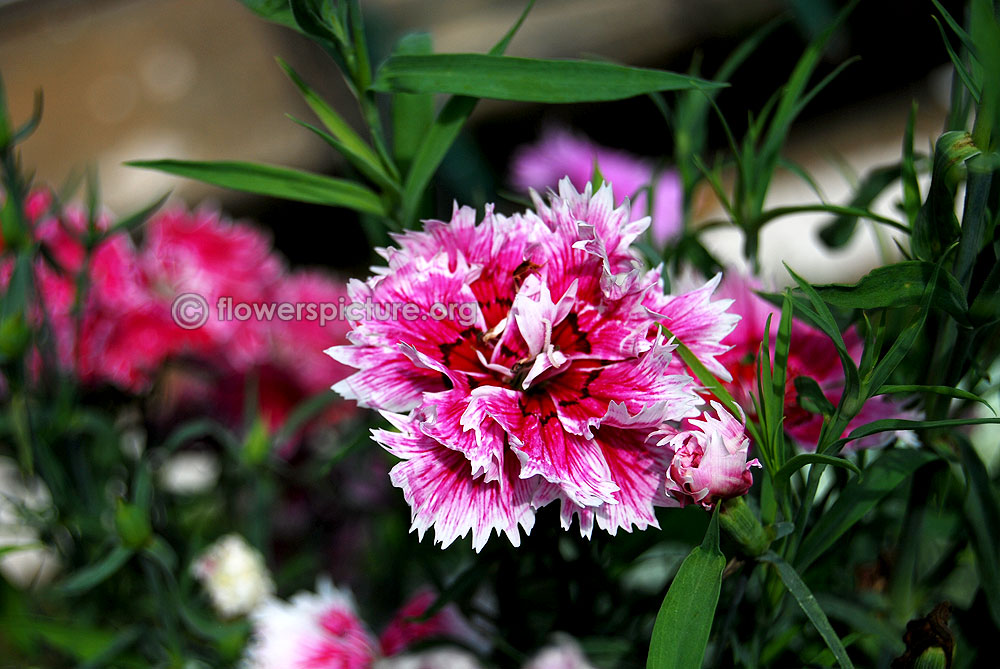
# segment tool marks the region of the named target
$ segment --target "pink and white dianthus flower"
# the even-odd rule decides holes
[[[657,173],[651,161],[626,152],[606,147],[562,128],[554,127],[546,130],[537,142],[519,148],[512,159],[511,176],[514,186],[523,191],[555,187],[564,176],[568,177],[577,189],[583,189],[593,176],[595,161],[604,179],[612,184],[620,203],[626,197],[630,197],[633,211],[651,216],[650,229],[654,243],[660,247],[679,234],[682,224],[682,193],[678,175],[673,169]],[[649,206],[649,192],[645,189],[651,185],[653,192],[653,207]]]
[[[242,666],[247,669],[369,669],[378,657],[377,640],[357,614],[353,599],[349,593],[335,588],[329,580],[320,580],[315,593],[301,592],[295,595],[287,602],[274,598],[268,600],[251,614],[253,629],[252,636],[244,655]]]
[[[787,370],[783,428],[802,449],[815,450],[824,416],[806,410],[799,405],[794,382],[797,377],[804,376],[814,379],[833,406],[840,402],[845,382],[844,370],[835,346],[827,335],[793,316]],[[771,320],[769,336],[772,357],[781,314],[781,309],[754,293],[762,287],[758,280],[741,276],[734,271],[727,273],[719,288],[719,294],[733,300],[731,308],[742,319],[723,342],[732,346],[718,358],[732,374],[733,380],[726,387],[740,406],[749,413],[755,410],[749,394],[756,391],[757,359],[769,316]],[[868,400],[841,436],[845,436],[856,428],[879,419],[900,419],[921,420],[922,412],[906,408],[898,401],[885,396],[877,396]],[[881,432],[846,444],[848,450],[883,447],[898,439],[913,446],[916,442],[913,431]],[[856,364],[860,363],[863,344],[853,324],[842,335],[849,354]]]
[[[397,235],[399,247],[379,250],[389,263],[366,282],[354,281],[348,286],[352,300],[379,308],[401,303],[418,305],[421,316],[416,322],[375,317],[353,323],[349,346],[336,346],[327,351],[337,360],[360,370],[333,387],[344,396],[381,411],[396,430],[375,430],[374,439],[401,460],[389,474],[412,508],[412,528],[421,536],[433,526],[436,540],[446,546],[471,532],[473,548],[480,551],[494,530],[519,546],[521,529],[530,533],[537,509],[559,499],[564,529],[579,515],[581,534],[590,537],[595,523],[608,533],[658,525],[653,507],[675,505],[664,493],[668,454],[647,439],[661,423],[696,415],[702,400],[658,324],[663,323],[712,370],[729,378],[716,359],[726,349],[719,342],[736,324],[725,300],[710,300],[718,277],[696,291],[674,296],[664,294],[659,268],[643,272],[630,246],[649,224],[648,217],[632,221],[628,204],[616,208],[609,184],[593,193],[589,184],[581,194],[565,178],[547,205],[533,192],[535,210],[504,217],[488,206],[479,224],[474,209],[456,207],[451,222],[428,221],[423,229]],[[441,305],[471,306],[472,318],[441,317]]]
[[[745,432],[745,423],[735,417],[717,402],[711,401],[716,417],[705,411],[701,419],[687,419],[680,430],[667,426],[659,433],[663,437],[658,443],[671,452],[672,457],[666,478],[666,492],[682,506],[694,503],[711,510],[717,502],[746,494],[753,482],[750,468],[762,466],[757,460],[747,460],[750,441]]]

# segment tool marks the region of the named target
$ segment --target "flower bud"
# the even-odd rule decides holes
[[[713,401],[712,406],[718,418],[706,411],[700,419],[687,419],[681,431],[669,428],[660,432],[663,437],[659,442],[672,452],[672,460],[666,475],[666,492],[683,506],[696,502],[709,510],[719,501],[744,495],[752,484],[751,466],[761,466],[757,460],[747,461],[749,440],[745,433],[745,421],[737,419],[718,403]]]

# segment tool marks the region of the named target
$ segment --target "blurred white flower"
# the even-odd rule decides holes
[[[41,543],[38,528],[31,523],[31,516],[39,516],[50,510],[52,505],[50,491],[41,479],[23,477],[18,464],[10,458],[0,457],[0,552],[0,573],[11,584],[20,588],[43,585],[51,581],[61,567],[58,555],[53,549]]]
[[[191,571],[201,582],[219,614],[227,618],[248,614],[274,592],[275,586],[261,554],[237,534],[231,534],[223,537],[207,548],[192,564]]]
[[[525,664],[523,669],[595,669],[594,665],[589,662],[576,641],[569,636],[560,634],[555,636],[551,645],[545,647]]]
[[[206,451],[183,451],[172,455],[163,462],[159,469],[159,479],[161,487],[168,492],[180,495],[195,495],[206,491],[214,487],[220,475],[220,466],[218,457],[213,453]]]

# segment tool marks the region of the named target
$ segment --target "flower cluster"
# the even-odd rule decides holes
[[[363,405],[379,409],[396,430],[376,430],[374,439],[402,460],[389,474],[412,508],[413,528],[421,535],[433,525],[436,539],[445,546],[470,532],[477,551],[496,530],[518,546],[522,529],[530,533],[537,509],[558,499],[565,529],[577,515],[582,535],[590,537],[594,524],[610,533],[658,525],[653,507],[679,504],[667,495],[671,450],[656,445],[655,430],[698,414],[702,399],[660,324],[688,346],[715,374],[729,378],[718,358],[727,349],[720,342],[735,326],[736,317],[726,312],[729,301],[711,300],[718,278],[686,294],[665,295],[659,268],[643,272],[630,246],[647,227],[650,219],[631,220],[628,204],[616,208],[610,186],[578,192],[566,178],[548,205],[533,193],[535,210],[506,217],[488,207],[481,223],[472,209],[456,207],[451,222],[429,221],[423,230],[398,235],[399,248],[381,249],[389,265],[366,282],[353,281],[348,288],[353,300],[476,303],[478,312],[472,327],[446,320],[418,327],[389,321],[358,321],[348,337],[352,344],[329,349],[333,358],[360,370],[336,385],[335,390]]]
[[[41,350],[34,356],[36,372],[46,362],[90,385],[108,384],[135,394],[148,391],[156,379],[165,380],[165,391],[184,395],[186,381],[166,372],[167,361],[192,361],[191,369],[212,371],[210,383],[188,384],[222,412],[241,412],[244,381],[251,373],[259,380],[259,412],[272,428],[281,423],[299,400],[328,388],[332,380],[346,375],[347,370],[322,354],[322,348],[346,335],[347,325],[340,321],[281,320],[251,321],[208,319],[200,329],[181,329],[172,318],[171,302],[182,293],[197,293],[211,306],[224,296],[249,303],[272,301],[334,301],[347,294],[344,284],[316,271],[288,271],[266,235],[248,224],[228,221],[209,208],[191,212],[175,206],[153,216],[143,228],[142,245],[136,246],[127,232],[113,231],[114,219],[103,213],[92,230],[81,207],[57,208],[49,191],[35,191],[25,206],[34,237],[47,252],[36,263],[35,276],[40,305],[35,320],[49,324],[54,355]],[[334,413],[342,414],[347,408],[342,404]],[[9,270],[2,273],[4,284],[9,278]]]
[[[545,131],[536,143],[521,147],[515,152],[511,167],[511,178],[516,188],[525,191],[532,189],[540,190],[556,186],[563,177],[568,177],[577,189],[583,189],[593,176],[595,163],[604,180],[612,184],[620,202],[629,196],[634,211],[651,217],[650,229],[654,243],[660,247],[679,234],[682,225],[680,180],[676,172],[672,170],[657,171],[652,162],[619,150],[606,147],[562,128],[552,127]]]

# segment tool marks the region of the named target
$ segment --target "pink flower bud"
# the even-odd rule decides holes
[[[667,447],[673,454],[666,476],[666,493],[684,506],[691,503],[697,503],[710,510],[718,501],[744,495],[753,483],[750,467],[761,466],[757,460],[747,461],[749,440],[745,433],[745,418],[737,419],[718,403],[713,401],[712,406],[718,418],[713,417],[709,412],[703,413],[702,419],[687,419],[681,430],[670,428],[661,431],[659,445]]]

